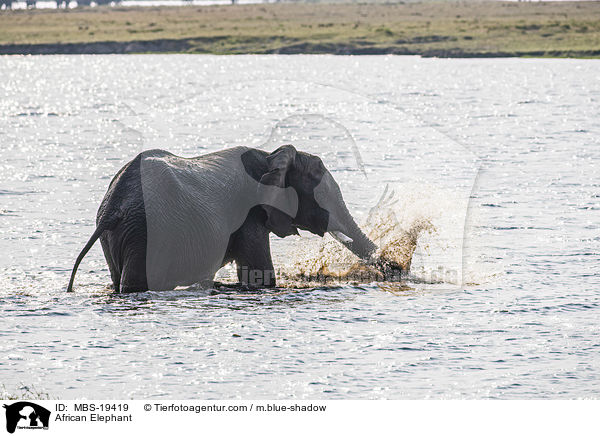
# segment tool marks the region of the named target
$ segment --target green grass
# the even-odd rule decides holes
[[[545,3],[523,2],[426,2],[401,4],[266,4],[200,7],[196,6],[143,8],[104,8],[60,10],[1,11],[0,16],[0,52],[11,52],[7,47],[13,45],[45,44],[46,52],[69,52],[63,44],[75,42],[74,52],[88,44],[88,52],[179,52],[229,54],[250,53],[389,53],[452,56],[493,56],[498,55],[588,57],[600,57],[600,2],[555,2]],[[27,52],[24,48],[15,47],[12,52]],[[128,42],[140,43],[127,47]]]

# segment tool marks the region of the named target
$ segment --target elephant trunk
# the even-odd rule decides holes
[[[373,256],[377,249],[377,247],[362,231],[354,222],[352,227],[347,233],[343,233],[349,238],[341,241],[345,246],[362,260],[370,263],[373,259]]]
[[[334,238],[340,242],[367,264],[380,272],[384,281],[399,281],[404,271],[404,266],[399,264],[393,260],[380,257],[376,255],[377,247],[362,231],[352,219],[350,224],[346,227],[346,232],[334,231],[330,232]],[[410,268],[410,262],[408,268]]]
[[[334,226],[341,229],[337,231],[330,231],[331,235],[362,260],[371,264],[374,260],[374,255],[378,247],[368,238],[356,223],[348,211],[344,206],[344,218],[337,222],[342,225]]]

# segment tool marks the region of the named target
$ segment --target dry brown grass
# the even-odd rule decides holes
[[[0,15],[0,45],[25,44],[49,44],[146,41],[169,40],[167,45],[146,44],[130,46],[125,52],[164,51],[218,53],[266,53],[281,52],[383,53],[387,52],[432,54],[483,55],[488,54],[600,56],[600,2],[556,2],[544,3],[516,2],[463,2],[459,3],[359,4],[263,4],[230,6],[131,8],[104,8],[64,10],[2,11]],[[126,47],[118,44],[110,47]]]

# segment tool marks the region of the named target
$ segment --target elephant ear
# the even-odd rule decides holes
[[[298,197],[296,191],[291,187],[286,187],[286,176],[294,164],[296,156],[296,149],[291,145],[283,145],[266,157],[268,167],[268,171],[261,177],[259,187],[259,196],[262,206],[265,211],[267,216],[266,227],[281,238],[289,235],[298,234],[297,230],[292,223],[296,215],[298,208]]]

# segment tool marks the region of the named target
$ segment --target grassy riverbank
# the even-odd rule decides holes
[[[249,53],[420,54],[426,56],[470,57],[497,56],[600,57],[600,2],[561,2],[541,3],[519,2],[439,3],[377,4],[257,4],[253,5],[116,8],[107,7],[65,10],[20,10],[0,12],[0,53],[125,53],[170,52],[232,54]]]

